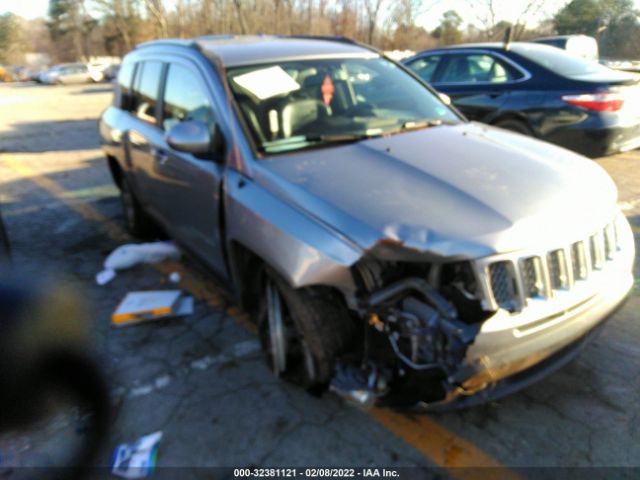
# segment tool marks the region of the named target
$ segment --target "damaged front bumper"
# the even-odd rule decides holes
[[[538,321],[529,323],[526,328],[520,327],[503,330],[492,330],[493,318],[486,322],[467,352],[465,364],[471,367],[468,377],[461,380],[459,385],[452,388],[444,401],[420,405],[428,410],[436,410],[446,406],[450,408],[461,408],[498,399],[532,384],[566,364],[600,331],[598,327],[618,309],[622,306],[633,284],[633,276],[629,273],[594,296],[571,309]],[[495,317],[496,323],[503,320],[501,311]]]
[[[634,239],[629,224],[621,215],[615,220],[587,238],[561,248],[531,252],[515,252],[480,258],[469,263],[475,282],[464,281],[461,288],[461,276],[440,275],[440,283],[413,276],[397,281],[370,294],[365,304],[369,322],[388,343],[395,359],[395,377],[385,380],[385,385],[410,386],[412,394],[404,405],[415,404],[433,410],[463,407],[501,397],[534,382],[568,362],[595,333],[600,325],[622,304],[633,285]],[[485,317],[469,313],[468,306],[459,300],[474,298]],[[453,277],[458,292],[464,294],[455,298],[442,282]],[[387,355],[386,366],[393,364]],[[428,383],[435,387],[421,388]]]

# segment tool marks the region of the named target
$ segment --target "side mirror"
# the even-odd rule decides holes
[[[446,94],[444,93],[439,93],[438,95],[442,102],[449,106],[452,104],[451,98]]]
[[[203,122],[191,120],[187,120],[173,125],[168,131],[166,135],[166,142],[172,148],[179,151],[197,154],[203,154],[210,153],[212,149],[212,136],[208,126]]]

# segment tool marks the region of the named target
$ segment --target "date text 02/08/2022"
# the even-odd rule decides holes
[[[239,468],[234,470],[234,478],[254,477],[255,478],[293,478],[297,477],[320,478],[355,478],[359,477],[374,478],[399,478],[399,473],[396,469],[378,468],[307,468],[303,469],[291,468]]]

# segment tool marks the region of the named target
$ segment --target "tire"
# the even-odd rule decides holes
[[[124,177],[120,183],[120,196],[124,219],[127,230],[134,236],[143,239],[147,239],[152,238],[157,229],[153,221],[143,209],[136,197],[127,179]]]
[[[275,273],[268,271],[265,276],[262,305],[258,312],[258,324],[261,341],[266,355],[268,365],[277,376],[309,390],[326,386],[334,375],[336,359],[348,350],[353,334],[353,323],[343,302],[337,293],[328,288],[320,287],[301,289],[293,289]],[[286,344],[285,367],[278,366],[271,331],[274,322],[270,308],[269,290],[279,298],[284,326],[284,336]]]
[[[519,120],[513,119],[507,119],[496,122],[494,125],[500,128],[518,133],[529,136],[534,136],[533,131],[523,122]]]

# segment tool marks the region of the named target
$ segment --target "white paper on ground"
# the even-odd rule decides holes
[[[109,283],[116,275],[115,271],[129,268],[141,263],[156,263],[168,259],[176,259],[180,257],[180,252],[173,242],[165,242],[161,241],[141,244],[127,244],[119,247],[112,251],[104,261],[104,270],[100,272],[96,275],[96,284],[101,285]]]
[[[168,258],[179,258],[180,252],[172,242],[151,242],[153,243],[133,244],[129,244],[123,245],[115,249],[107,258],[104,263],[105,269],[110,269],[117,270],[129,268],[140,263],[154,263],[159,262]]]
[[[288,74],[280,66],[275,66],[254,71],[233,77],[233,81],[254,95],[261,100],[300,89],[300,85]]]
[[[129,479],[144,478],[151,474],[156,463],[157,457],[157,450],[163,433],[159,431],[139,438],[134,444],[122,444],[117,447],[113,455],[112,474],[120,477]]]

